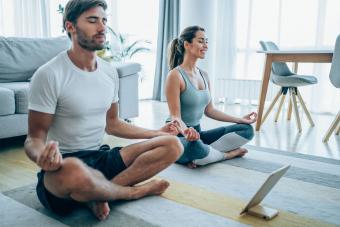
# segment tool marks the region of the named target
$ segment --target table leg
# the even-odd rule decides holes
[[[292,110],[292,100],[293,99],[289,98],[289,103],[287,115],[287,120],[291,120]],[[294,62],[293,65],[293,72],[296,73],[297,73],[298,69],[298,62]]]
[[[258,115],[256,125],[256,131],[259,131],[260,129],[261,124],[262,120],[262,117],[265,101],[268,88],[269,79],[271,71],[272,63],[272,56],[271,54],[267,54],[266,57],[264,71],[263,75],[262,82],[259,99],[259,103],[257,113]]]

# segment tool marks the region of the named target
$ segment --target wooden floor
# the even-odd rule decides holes
[[[298,133],[294,117],[289,121],[286,120],[286,112],[284,111],[280,118],[278,123],[274,123],[274,113],[271,114],[262,127],[260,132],[257,132],[254,139],[249,143],[253,145],[288,151],[313,155],[335,159],[340,159],[340,137],[333,134],[327,144],[322,143],[322,138],[335,116],[333,115],[325,115],[311,114],[315,123],[315,127],[309,127],[306,116],[302,115],[302,133]],[[38,169],[26,156],[23,150],[23,144],[25,137],[19,137],[5,140],[0,140],[0,191],[6,191],[18,187],[36,182],[36,173]],[[142,101],[140,104],[140,116],[133,120],[133,124],[149,128],[157,128],[162,126],[168,114],[166,103],[162,103],[153,101]],[[257,106],[233,105],[218,104],[218,108],[232,115],[241,116],[251,111],[256,111]],[[120,139],[110,136],[105,136],[104,142],[114,146],[122,146],[130,143],[133,141]],[[203,129],[208,129],[223,125],[223,123],[204,118],[202,122]]]

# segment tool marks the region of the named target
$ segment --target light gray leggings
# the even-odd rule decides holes
[[[193,127],[198,131],[200,135],[200,140],[190,142],[186,140],[182,135],[179,138],[184,147],[184,151],[182,155],[176,162],[181,164],[185,164],[193,161],[198,159],[202,159],[208,156],[210,149],[210,145],[214,144],[214,147],[218,150],[222,152],[227,152],[231,150],[235,149],[245,144],[253,138],[254,132],[252,126],[248,124],[235,124],[233,125],[221,127],[206,131],[201,131],[200,125]]]

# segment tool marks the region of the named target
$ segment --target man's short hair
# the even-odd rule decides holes
[[[63,19],[63,26],[66,32],[66,21],[70,21],[71,22],[75,25],[77,21],[77,20],[82,13],[90,9],[95,7],[100,6],[105,10],[107,9],[107,4],[105,0],[70,0],[66,5],[64,10]],[[67,32],[67,33],[70,39],[72,37],[71,36],[69,32]]]

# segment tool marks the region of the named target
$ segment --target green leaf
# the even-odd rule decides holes
[[[119,33],[119,39],[121,44],[124,45],[125,44],[125,40],[126,40],[121,33],[120,35]]]
[[[114,35],[114,37],[118,38],[118,36],[116,32],[109,26],[106,26],[109,31]]]
[[[61,14],[65,13],[64,12],[64,8],[60,3],[58,6],[58,10],[57,11]]]
[[[136,41],[131,44],[131,45],[126,48],[126,52],[129,53],[132,48],[137,45],[139,41],[138,40]]]
[[[139,52],[148,52],[151,50],[149,48],[141,47],[139,48],[138,48],[133,51],[132,52],[129,56],[129,58],[130,58],[134,57],[132,56]]]
[[[133,48],[136,46],[138,45],[136,44],[145,43],[151,44],[151,42],[147,40],[138,40],[134,42],[129,46],[128,46],[126,51],[129,53],[129,52],[135,50]]]

